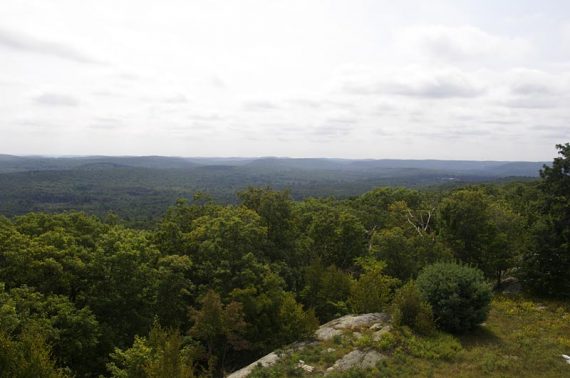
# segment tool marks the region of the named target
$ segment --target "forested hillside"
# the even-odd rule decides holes
[[[414,188],[464,185],[470,183],[536,178],[542,163],[532,162],[500,162],[413,160],[362,160],[262,158],[258,159],[230,158],[183,158],[151,156],[147,157],[83,157],[53,158],[0,155],[0,213],[10,216],[24,214],[31,211],[61,212],[67,210],[78,210],[103,217],[109,212],[117,213],[130,226],[149,227],[163,216],[167,208],[179,198],[191,199],[195,192],[205,192],[218,203],[238,204],[237,192],[249,186],[270,186],[278,190],[288,189],[293,199],[330,196],[341,198],[359,195],[378,186],[402,186]]]
[[[114,202],[123,182],[141,180],[139,189],[155,199],[151,179],[162,185],[180,174],[174,167],[162,177],[147,167],[113,168],[101,174],[99,167],[15,172],[0,175],[0,190],[5,217],[0,218],[0,377],[195,377],[220,377],[251,362],[274,349],[311,336],[318,325],[348,313],[390,312],[393,326],[410,340],[420,335],[434,345],[447,342],[446,335],[469,334],[488,318],[494,289],[500,289],[505,278],[520,280],[526,295],[557,298],[564,312],[570,299],[570,144],[558,146],[559,155],[537,181],[461,186],[436,191],[397,187],[379,187],[354,197],[293,199],[290,191],[253,186],[239,191],[235,204],[220,203],[200,193],[189,199],[179,199],[160,219],[145,229],[127,227],[119,216],[98,217],[75,211],[60,213],[32,212],[17,216],[28,197],[34,207],[42,193],[68,193],[47,210],[59,210],[58,204],[79,202],[85,210],[115,210],[114,206],[140,206],[135,202]],[[81,193],[94,190],[102,179],[114,184],[101,191],[105,202]],[[232,181],[231,168],[221,164],[217,178]],[[552,340],[552,348],[563,353],[569,338]],[[183,189],[170,189],[171,199],[186,193]],[[322,181],[334,188],[344,188],[333,179]],[[306,171],[306,182],[312,183],[313,171]],[[227,190],[243,185],[238,182],[223,187]],[[392,345],[413,345],[398,339]],[[162,194],[156,194],[159,205],[164,204]],[[291,178],[284,174],[280,187]],[[302,186],[310,195],[312,186]],[[159,215],[150,211],[147,219]]]

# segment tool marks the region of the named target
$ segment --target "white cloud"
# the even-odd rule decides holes
[[[539,98],[519,97],[515,97],[502,102],[503,105],[508,107],[515,108],[538,109],[544,109],[555,108],[556,104],[550,99]]]
[[[561,126],[539,125],[532,127],[532,128],[546,138],[556,138],[561,140],[565,140],[570,134],[570,126]]]
[[[508,74],[508,79],[510,82],[510,88],[513,93],[521,95],[552,95],[559,94],[570,89],[568,86],[569,82],[566,75],[555,75],[534,69],[518,68],[513,70]]]
[[[380,72],[375,74],[371,71],[363,75],[355,75],[340,79],[342,90],[355,94],[389,94],[437,99],[459,97],[476,97],[484,93],[485,89],[473,76],[456,68],[450,67],[443,69],[431,69],[419,66],[413,66],[387,72]]]
[[[570,74],[563,72],[559,72],[555,74],[536,69],[522,68],[514,68],[505,73],[501,79],[496,80],[506,87],[503,96],[498,99],[498,103],[511,108],[542,109],[565,109],[567,104],[570,100]]]
[[[79,105],[79,100],[74,97],[70,95],[54,93],[45,93],[34,98],[34,102],[39,105],[52,106],[75,107]]]
[[[177,94],[172,96],[166,97],[162,99],[162,102],[169,104],[184,104],[189,102],[187,97],[185,95],[181,94]]]
[[[522,56],[532,50],[529,42],[522,38],[501,36],[488,33],[476,27],[467,25],[461,26],[431,25],[409,26],[401,30],[398,36],[398,42],[413,51],[424,53],[437,60],[461,60],[474,59],[483,57],[495,59],[518,57]]]
[[[243,107],[244,110],[252,112],[263,112],[275,110],[279,109],[281,107],[277,103],[267,100],[249,100],[244,102]]]
[[[4,29],[0,29],[0,46],[10,49],[23,52],[39,54],[63,59],[73,61],[78,63],[101,64],[101,62],[76,48],[59,43],[37,39],[26,34],[21,33]]]
[[[119,119],[118,118],[102,117],[95,117],[93,121],[89,126],[90,128],[104,130],[113,130],[119,128],[123,126],[123,122]]]

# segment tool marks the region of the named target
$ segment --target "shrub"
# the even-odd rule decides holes
[[[388,351],[394,349],[398,342],[398,340],[394,334],[390,333],[385,333],[380,339],[377,344],[379,349],[383,351]]]
[[[385,310],[393,295],[394,290],[400,281],[383,273],[385,267],[385,263],[381,261],[369,260],[360,260],[360,264],[365,272],[359,278],[353,287],[349,301],[352,309],[355,313],[362,313],[381,312]]]
[[[440,328],[452,332],[463,332],[472,329],[485,320],[487,317],[492,296],[490,285],[485,280],[483,272],[476,268],[456,263],[436,263],[423,269],[418,278],[416,284],[427,301],[431,304],[436,323]]]
[[[392,305],[391,311],[392,315],[392,323],[396,326],[407,326],[420,334],[429,335],[435,330],[432,309],[430,305],[424,298],[414,282],[410,281],[396,292]]]
[[[280,342],[280,344],[285,344],[311,336],[318,327],[319,326],[319,322],[315,314],[314,310],[304,311],[303,306],[296,301],[292,293],[284,293],[282,302],[280,306],[278,315],[279,325],[278,330],[275,330],[275,336]]]

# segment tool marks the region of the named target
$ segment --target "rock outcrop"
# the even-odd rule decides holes
[[[327,369],[327,372],[338,371],[345,371],[351,369],[355,367],[362,368],[371,368],[375,366],[377,362],[386,357],[378,352],[374,350],[363,350],[357,349],[348,353],[334,363],[334,365]]]
[[[358,338],[362,336],[362,332],[372,332],[372,338],[377,339],[391,330],[389,315],[384,313],[370,313],[359,315],[347,315],[329,322],[321,326],[315,331],[314,339],[306,342],[292,344],[286,347],[281,352],[272,352],[247,366],[226,376],[229,378],[245,378],[258,366],[265,367],[269,367],[276,364],[280,359],[304,348],[310,345],[314,345],[332,340],[336,337],[340,337],[347,334],[354,338]],[[372,367],[385,356],[374,350],[357,348],[347,353],[336,361],[322,373],[325,374],[335,371],[342,371],[357,367],[362,368],[368,368]],[[314,368],[302,361],[296,365],[306,372],[312,372]],[[331,352],[335,350],[333,348],[329,348]]]
[[[389,315],[382,313],[368,313],[370,314],[354,315],[347,315],[333,320],[321,326],[315,333],[315,338],[321,341],[330,340],[335,336],[340,335],[347,330],[352,331],[356,331],[365,328],[372,328],[370,327],[380,328],[389,322]]]
[[[280,358],[278,354],[274,352],[272,352],[249,365],[229,375],[228,378],[244,378],[248,376],[253,370],[257,366],[268,367],[273,365],[278,362]]]

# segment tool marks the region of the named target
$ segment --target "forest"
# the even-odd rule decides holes
[[[235,203],[223,203],[202,192],[176,200],[163,217],[136,228],[114,213],[94,215],[79,211],[10,213],[0,217],[0,377],[221,377],[284,345],[311,337],[317,326],[342,315],[384,312],[392,315],[393,326],[410,336],[463,335],[475,331],[488,317],[492,299],[507,281],[521,283],[523,297],[554,300],[567,310],[570,299],[570,144],[557,145],[558,155],[540,170],[539,179],[449,186],[437,190],[380,186],[358,196],[296,198],[284,187],[251,186],[238,191]],[[555,341],[565,346],[570,340]]]
[[[77,210],[102,217],[111,212],[119,216],[126,225],[139,228],[150,228],[162,218],[166,209],[180,198],[191,200],[196,191],[207,193],[216,203],[233,204],[240,202],[236,193],[250,186],[259,187],[269,186],[277,190],[288,190],[292,199],[299,200],[311,197],[333,196],[338,199],[356,196],[380,186],[400,186],[412,188],[436,188],[487,182],[536,179],[542,163],[534,162],[462,161],[427,160],[360,160],[340,159],[244,158],[187,158],[150,156],[120,157],[91,156],[85,157],[25,157],[0,155],[0,213],[7,216],[22,215],[32,211],[60,212],[68,210]]]

